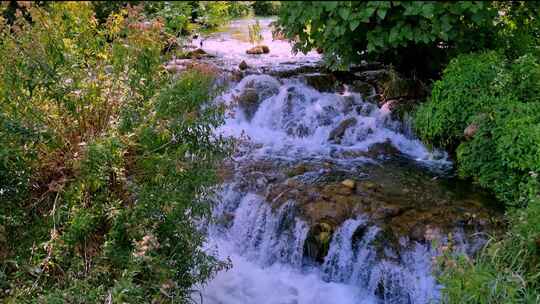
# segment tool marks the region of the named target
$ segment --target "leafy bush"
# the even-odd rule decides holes
[[[196,21],[201,24],[205,28],[212,29],[224,24],[224,23],[230,19],[229,12],[229,2],[225,1],[199,1],[196,9],[197,15]]]
[[[533,54],[537,57],[540,56],[540,50],[538,46],[540,43],[540,17],[540,3],[536,1],[514,1],[510,2],[498,2],[494,3],[495,7],[501,12],[500,17],[496,25],[498,30],[496,42],[497,48],[504,50],[506,56],[511,59],[515,59],[525,54]]]
[[[253,1],[253,5],[252,5],[255,15],[260,16],[268,16],[277,15],[279,12],[281,6],[281,2],[277,1]]]
[[[213,137],[213,128],[222,122],[222,110],[205,103],[213,97],[215,75],[208,69],[199,68],[177,76],[168,74],[163,67],[161,32],[163,23],[153,20],[145,20],[141,14],[143,7],[120,9],[101,24],[94,18],[93,3],[51,3],[47,9],[29,5],[30,21],[19,15],[11,27],[0,19],[0,59],[3,70],[0,76],[0,206],[0,243],[6,236],[9,247],[1,249],[0,276],[8,284],[0,284],[2,301],[8,303],[103,303],[107,301],[137,303],[174,303],[186,301],[193,285],[204,282],[225,265],[200,250],[205,237],[196,229],[195,222],[204,222],[208,217],[207,189],[215,182],[214,169],[227,150],[226,141]]]
[[[149,16],[162,18],[164,21],[165,28],[168,33],[177,36],[181,34],[186,34],[190,31],[191,16],[193,8],[188,2],[178,2],[150,2],[145,5],[145,9]]]
[[[295,50],[306,52],[314,48],[322,48],[330,66],[337,68],[362,59],[375,60],[393,64],[398,70],[408,72],[415,70],[419,72],[437,71],[450,55],[458,53],[484,49],[491,46],[494,36],[493,21],[498,12],[487,2],[392,2],[376,1],[356,2],[344,1],[310,2],[284,2],[284,7],[280,12],[278,23],[282,32],[290,39],[295,41]],[[422,67],[430,68],[421,71]]]
[[[415,126],[418,132],[423,138],[436,145],[443,146],[455,146],[463,137],[463,131],[475,116],[489,109],[495,105],[506,101],[501,97],[507,95],[508,85],[510,75],[505,68],[505,59],[495,52],[489,52],[472,55],[461,55],[451,61],[444,71],[442,80],[435,82],[433,86],[431,100],[421,106],[416,115]]]
[[[483,186],[491,189],[506,203],[515,205],[525,201],[537,183],[536,175],[540,170],[540,98],[539,60],[529,55],[525,55],[508,64],[502,55],[492,52],[477,54],[462,55],[453,60],[445,70],[442,79],[435,83],[430,101],[420,106],[415,117],[415,129],[422,138],[436,145],[457,149],[458,170],[461,176],[474,178]],[[466,140],[464,131],[468,126],[478,129],[471,140]]]
[[[231,18],[238,18],[247,16],[251,14],[252,14],[252,1],[229,1],[228,14]]]

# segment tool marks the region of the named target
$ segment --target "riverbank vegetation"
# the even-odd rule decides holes
[[[212,135],[212,129],[221,122],[221,109],[202,105],[218,91],[214,84],[215,72],[204,66],[196,66],[178,76],[168,73],[162,66],[167,57],[163,52],[165,25],[160,19],[149,19],[142,6],[118,8],[101,21],[95,17],[94,3],[60,2],[39,6],[24,2],[11,16],[5,5],[0,25],[0,54],[2,70],[0,78],[0,298],[2,303],[176,303],[186,301],[197,283],[202,283],[227,265],[205,254],[201,248],[204,238],[195,225],[208,219],[208,187],[215,181],[214,166],[227,153],[227,142]]]
[[[305,52],[317,47],[323,51],[327,64],[333,69],[345,69],[352,63],[358,63],[362,60],[375,61],[393,65],[400,73],[432,83],[431,95],[415,112],[414,127],[421,138],[434,146],[446,148],[455,155],[459,176],[469,178],[493,192],[507,208],[508,232],[501,238],[492,239],[481,253],[473,259],[463,256],[443,256],[440,262],[440,280],[444,286],[444,301],[452,303],[540,303],[540,178],[540,5],[535,2],[391,2],[373,1],[363,2],[333,1],[316,3],[298,2],[284,3],[278,22],[280,31],[295,43],[295,50]]]

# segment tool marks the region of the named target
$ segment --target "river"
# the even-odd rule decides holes
[[[223,259],[230,259],[232,267],[220,273],[206,285],[199,287],[204,303],[242,304],[265,303],[299,304],[330,303],[350,304],[371,303],[438,303],[441,299],[441,288],[434,275],[434,258],[444,250],[473,253],[484,243],[486,232],[491,231],[500,213],[488,206],[494,200],[473,186],[454,178],[452,162],[444,151],[430,150],[414,136],[409,122],[394,119],[388,106],[379,104],[346,84],[339,89],[318,90],[310,84],[309,77],[317,74],[321,56],[316,52],[294,55],[288,41],[272,40],[269,18],[262,18],[264,44],[270,48],[270,54],[248,55],[244,52],[252,46],[247,39],[247,25],[254,22],[246,19],[234,21],[223,31],[193,42],[215,57],[207,60],[227,71],[234,71],[242,60],[250,67],[214,101],[229,105],[225,124],[216,130],[216,134],[234,137],[238,143],[234,157],[223,164],[223,184],[219,185],[213,212],[213,222],[205,228],[208,234],[207,252]],[[197,294],[193,300],[201,302]]]

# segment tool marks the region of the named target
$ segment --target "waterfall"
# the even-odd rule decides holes
[[[389,144],[405,156],[433,167],[447,167],[451,165],[445,152],[437,150],[430,151],[417,139],[411,136],[407,123],[393,120],[388,109],[363,100],[360,94],[349,92],[342,94],[320,92],[296,79],[279,80],[267,75],[251,75],[246,77],[227,94],[222,97],[228,105],[234,109],[233,114],[218,131],[223,135],[248,138],[253,143],[261,144],[258,155],[278,155],[291,158],[305,157],[342,159],[347,155],[358,155],[357,159],[362,159],[364,154],[376,144]],[[250,100],[249,106],[242,104],[245,92],[251,88],[257,93],[256,100]]]
[[[287,304],[337,303],[342,304],[424,304],[440,302],[440,287],[432,273],[432,261],[440,253],[427,242],[417,240],[424,232],[416,233],[417,239],[402,237],[398,241],[386,239],[392,231],[385,216],[397,216],[415,207],[400,208],[402,196],[382,197],[376,185],[367,184],[361,190],[357,184],[343,189],[343,174],[358,181],[370,178],[369,174],[357,169],[372,166],[383,168],[389,164],[406,162],[410,167],[393,166],[391,170],[402,170],[406,176],[411,166],[436,175],[418,175],[430,190],[434,181],[453,166],[444,151],[429,149],[414,136],[409,120],[402,122],[393,119],[388,105],[380,106],[346,89],[340,92],[321,92],[311,86],[301,77],[278,78],[263,74],[245,76],[213,102],[225,103],[227,110],[225,123],[215,130],[216,135],[234,137],[239,144],[229,166],[224,169],[230,176],[224,180],[213,203],[212,224],[207,227],[207,253],[232,261],[232,268],[222,272],[200,289],[205,303],[216,304],[280,303]],[[248,42],[239,42],[226,35],[206,40],[205,45],[229,66],[237,65],[242,59],[259,71],[269,67],[278,70],[287,65],[297,66],[318,60],[317,56],[289,55],[290,45],[285,41],[272,42],[265,40],[272,50],[282,48],[275,56],[254,57],[243,54]],[[324,250],[320,249],[316,259],[310,254],[313,229],[322,220],[327,221],[324,242]],[[461,224],[454,227],[456,239],[462,252],[479,247],[480,241],[470,245]],[[374,219],[357,208],[367,203],[368,208],[387,208]],[[414,183],[399,193],[424,194]],[[440,201],[429,201],[428,205],[433,208]],[[238,28],[244,21],[237,21],[231,25]],[[414,199],[422,199],[421,195],[408,194]],[[266,27],[262,35],[271,37]],[[376,198],[375,203],[367,199],[371,195]],[[325,191],[333,191],[330,199]],[[333,209],[341,209],[336,214],[332,215]],[[439,241],[446,242],[446,237],[442,236]],[[448,199],[444,192],[440,197]],[[353,205],[351,197],[357,200]]]

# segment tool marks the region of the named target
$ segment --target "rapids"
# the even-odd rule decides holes
[[[238,149],[229,165],[224,167],[229,177],[225,178],[214,201],[213,222],[206,227],[208,235],[207,251],[223,259],[230,259],[233,268],[221,272],[207,284],[199,287],[204,303],[242,304],[263,303],[301,304],[326,303],[352,304],[369,303],[407,303],[416,304],[440,302],[440,287],[432,273],[433,260],[441,251],[427,241],[417,241],[405,236],[399,238],[397,247],[384,246],[385,229],[369,214],[355,209],[347,219],[338,222],[329,239],[327,252],[321,262],[307,255],[307,244],[314,222],[295,198],[280,199],[283,193],[273,197],[269,195],[276,184],[286,185],[292,193],[297,183],[327,185],[327,181],[341,172],[356,180],[370,180],[370,173],[358,173],[368,167],[392,170],[407,170],[385,164],[403,162],[426,174],[425,180],[445,179],[452,173],[452,163],[444,151],[431,150],[415,137],[408,122],[392,120],[389,108],[368,102],[364,96],[346,89],[342,92],[320,92],[308,85],[300,75],[286,78],[273,77],[262,72],[242,78],[214,101],[227,104],[229,108],[225,124],[216,130],[216,135],[231,136],[239,141]],[[292,55],[290,43],[283,41],[273,41],[269,26],[272,19],[261,19],[264,41],[271,53],[263,55],[246,55],[245,50],[252,46],[246,40],[248,20],[233,21],[227,30],[196,41],[205,51],[216,56],[213,62],[233,70],[242,60],[259,71],[318,64],[320,57],[316,52]],[[472,238],[457,224],[452,230],[457,251],[473,252],[482,242],[482,237]],[[296,176],[287,175],[291,168],[307,163],[314,168]],[[247,89],[256,92],[256,101],[248,106],[240,102]],[[260,161],[272,164],[264,169],[252,170]],[[376,145],[390,146],[390,150],[372,151]],[[442,232],[436,239],[443,244],[448,240]],[[194,301],[200,302],[198,295],[193,296]]]

